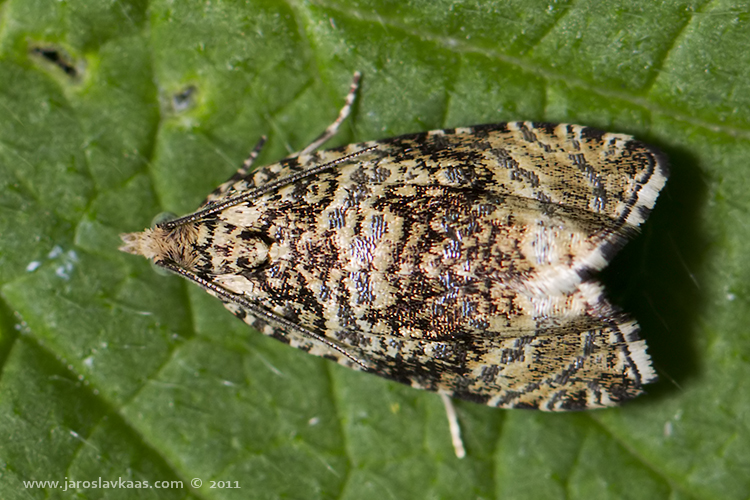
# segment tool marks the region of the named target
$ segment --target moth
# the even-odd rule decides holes
[[[668,176],[667,160],[655,149],[624,135],[568,124],[512,122],[431,131],[319,150],[336,132],[351,110],[359,78],[357,74],[338,118],[309,147],[274,164],[252,169],[264,142],[263,138],[236,174],[210,194],[196,212],[136,233],[123,234],[121,250],[142,256],[206,289],[239,318],[263,333],[306,352],[415,387],[495,407],[557,411],[609,407],[637,396],[656,376],[636,321],[610,303],[595,276],[646,220]]]

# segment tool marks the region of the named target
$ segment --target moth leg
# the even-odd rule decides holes
[[[439,390],[439,394],[444,405],[448,420],[452,444],[457,458],[461,459],[465,458],[466,454],[465,448],[461,436],[461,431],[454,405],[449,395]]]
[[[255,161],[260,154],[264,145],[267,140],[267,136],[262,135],[251,152],[248,157],[243,163],[241,168],[236,172],[230,180],[234,180],[235,181],[240,179],[246,177],[248,173],[253,165]]]
[[[356,94],[361,76],[361,72],[355,72],[353,78],[349,91],[346,97],[344,106],[342,107],[336,120],[330,125],[326,129],[320,136],[309,145],[301,151],[293,154],[288,158],[294,158],[303,154],[308,154],[312,152],[322,145],[336,134],[342,122],[349,116]],[[239,181],[246,178],[252,166],[259,155],[266,141],[266,136],[262,136],[251,153],[243,163],[241,167],[233,176],[210,193],[201,205],[203,207],[221,198],[225,198],[233,191],[232,187]]]
[[[219,198],[225,197],[228,192],[231,191],[233,185],[238,181],[246,177],[258,156],[259,156],[266,141],[267,138],[264,134],[258,141],[246,160],[243,163],[239,170],[229,179],[223,183],[207,196],[202,205],[209,203]]]
[[[326,128],[324,132],[309,145],[300,152],[292,154],[290,157],[295,157],[302,155],[310,154],[321,146],[336,134],[342,122],[349,116],[356,94],[361,76],[361,73],[358,71],[354,73],[352,82],[348,93],[346,97],[344,106],[341,109],[338,116],[334,122]]]

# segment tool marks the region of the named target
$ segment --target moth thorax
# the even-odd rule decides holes
[[[200,225],[197,241],[198,247],[202,248],[200,265],[205,268],[211,269],[213,274],[225,274],[229,269],[239,272],[244,269],[252,269],[262,264],[268,259],[269,249],[261,234],[244,227],[231,224],[220,220],[211,225]]]
[[[269,247],[264,241],[259,238],[253,238],[245,241],[244,240],[242,245],[238,245],[239,258],[244,267],[254,268],[260,265],[268,259],[269,251]]]

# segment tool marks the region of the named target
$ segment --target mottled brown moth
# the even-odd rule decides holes
[[[636,322],[609,302],[594,275],[606,265],[648,216],[669,173],[662,154],[629,136],[568,124],[510,122],[417,133],[319,151],[318,147],[333,136],[350,111],[357,85],[357,77],[337,120],[309,147],[279,162],[250,171],[263,143],[258,145],[239,171],[210,195],[195,213],[158,224],[140,233],[122,234],[124,251],[145,256],[155,263],[194,282],[224,302],[226,308],[257,330],[311,354],[419,388],[496,407],[571,410],[612,406],[636,396],[656,377]]]

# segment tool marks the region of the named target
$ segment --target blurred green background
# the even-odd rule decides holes
[[[734,1],[460,0],[245,0],[0,0],[0,498],[319,498],[746,499],[750,497],[750,174],[750,3]],[[354,113],[332,145],[431,129],[519,119],[577,123],[634,135],[666,151],[673,174],[642,234],[623,251],[603,275],[614,301],[639,318],[660,378],[643,397],[619,409],[559,415],[500,410],[457,402],[469,457],[455,459],[440,398],[307,356],[250,330],[224,310],[220,303],[177,277],[156,275],[145,260],[118,253],[118,233],[143,229],[158,212],[187,213],[236,170],[261,134],[270,135],[260,163],[272,162],[306,145],[335,118],[355,69],[365,74]],[[27,488],[22,481],[67,479],[76,480],[183,481],[184,489]],[[232,488],[211,488],[211,481],[229,481]],[[203,480],[200,489],[188,486],[193,477]]]

